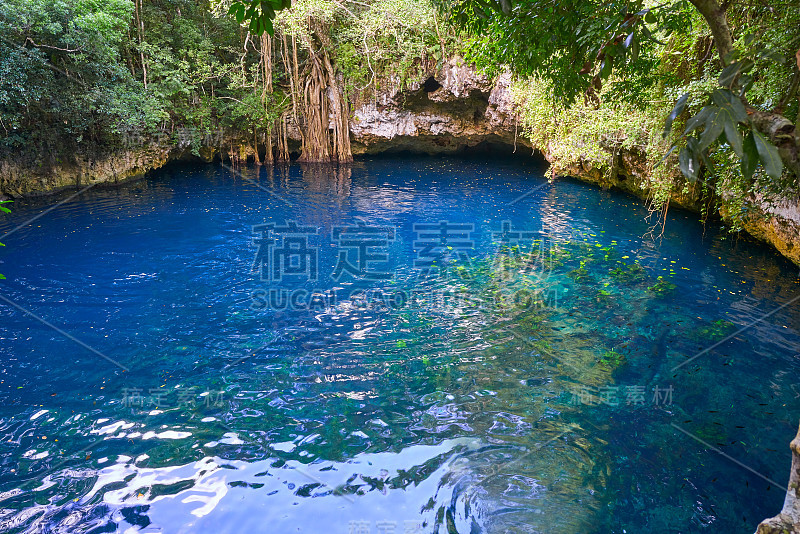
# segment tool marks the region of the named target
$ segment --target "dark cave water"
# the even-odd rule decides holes
[[[358,161],[350,167],[242,168],[239,175],[219,166],[173,166],[118,188],[94,187],[2,239],[0,297],[2,373],[0,380],[0,532],[232,532],[431,533],[753,532],[759,521],[780,511],[800,407],[800,314],[797,269],[773,251],[681,211],[670,210],[663,236],[654,238],[641,201],[566,179],[548,185],[538,161],[397,157]],[[58,202],[64,196],[16,202],[0,228],[1,236]]]

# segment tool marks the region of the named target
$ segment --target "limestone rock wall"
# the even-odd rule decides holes
[[[756,534],[800,534],[800,429],[797,436],[791,443],[792,456],[791,473],[787,492],[784,503],[783,509],[779,515],[764,521],[759,525]]]
[[[129,178],[141,175],[152,169],[160,168],[171,159],[171,149],[153,145],[136,149],[110,153],[101,157],[93,158],[80,155],[76,155],[73,161],[42,164],[31,164],[27,162],[19,162],[11,158],[0,160],[0,193],[4,196],[20,196],[44,194],[68,188],[76,188],[98,183],[111,183],[123,181]]]
[[[414,84],[408,89],[379,96],[374,102],[362,106],[354,111],[350,127],[353,140],[353,153],[358,154],[405,151],[432,154],[461,152],[482,144],[515,145],[531,146],[528,141],[517,135],[517,116],[509,93],[510,75],[503,75],[493,82],[480,74],[457,57],[448,61],[441,70]]]

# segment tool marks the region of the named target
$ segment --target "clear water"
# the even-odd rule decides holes
[[[0,295],[76,338],[82,345],[2,301],[0,398],[0,532],[227,532],[438,533],[748,532],[782,505],[800,402],[799,306],[788,305],[728,340],[724,339],[800,294],[796,268],[764,246],[731,236],[691,214],[671,210],[662,237],[654,240],[641,201],[565,179],[544,187],[543,168],[534,161],[390,158],[359,161],[350,168],[241,169],[257,186],[217,166],[175,166],[119,188],[93,188],[3,239]],[[303,251],[279,274],[255,272],[254,225],[290,222],[314,228]],[[372,258],[362,270],[331,278],[340,251],[357,267],[356,248],[343,249],[332,240],[333,227],[357,227],[358,222],[394,237],[364,249]],[[420,225],[441,223],[474,225],[467,244],[453,236],[443,247],[431,248]],[[16,203],[0,235],[57,202],[53,197]],[[309,249],[318,253],[318,280],[290,273]],[[497,235],[504,221],[531,235],[517,243]],[[295,307],[270,304],[270,291],[295,298]],[[378,271],[392,278],[357,279]],[[326,298],[306,299],[315,289]],[[423,259],[437,261],[425,272]]]

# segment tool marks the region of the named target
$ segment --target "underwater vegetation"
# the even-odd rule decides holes
[[[634,284],[644,281],[647,277],[646,271],[639,263],[634,263],[628,266],[621,262],[618,263],[622,264],[609,271],[609,275],[618,283],[623,284]]]
[[[731,334],[735,331],[736,327],[732,322],[722,319],[714,321],[707,325],[699,327],[690,332],[690,336],[691,338],[701,342],[708,341],[714,342],[723,339]]]
[[[612,370],[616,369],[622,366],[626,363],[626,359],[625,355],[619,353],[613,350],[605,352],[600,358],[597,362],[602,366],[608,368]]]
[[[672,294],[677,287],[677,286],[662,276],[658,276],[658,277],[654,285],[648,287],[647,289],[657,297],[662,298],[666,297]]]

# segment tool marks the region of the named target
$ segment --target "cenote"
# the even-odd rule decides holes
[[[796,267],[765,246],[733,235],[694,214],[670,209],[662,234],[641,200],[562,178],[548,184],[539,162],[398,156],[359,160],[350,166],[229,167],[173,164],[141,180],[112,188],[95,187],[46,212],[72,194],[17,202],[0,235],[41,213],[35,221],[3,238],[2,329],[0,529],[5,532],[141,532],[522,533],[750,532],[784,502],[799,393],[800,314],[790,302],[799,295]]]

